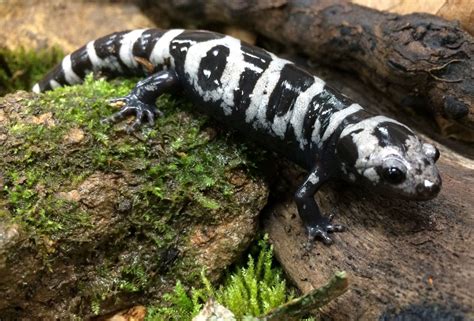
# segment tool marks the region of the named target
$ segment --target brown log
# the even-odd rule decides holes
[[[426,202],[414,202],[384,198],[371,191],[348,186],[333,181],[315,196],[325,214],[335,213],[335,222],[346,226],[348,231],[332,235],[336,243],[328,247],[316,242],[308,251],[306,233],[297,214],[291,195],[303,178],[302,173],[285,165],[283,178],[277,183],[272,197],[275,201],[264,216],[264,228],[269,234],[278,259],[293,282],[305,293],[323,284],[335,271],[346,270],[351,281],[349,292],[322,310],[336,320],[376,320],[391,307],[398,310],[411,305],[439,305],[453,313],[468,315],[474,311],[472,307],[474,288],[474,259],[472,255],[474,219],[474,162],[443,146],[440,142],[446,143],[442,137],[437,136],[441,157],[438,163],[443,180],[443,189],[436,199]],[[393,115],[393,103],[386,99],[380,99],[379,94],[371,90],[362,91],[364,86],[352,75],[319,68],[316,73],[324,75],[330,85],[368,106],[375,112]],[[402,117],[396,118],[411,125],[418,124],[419,128],[429,126],[422,117]],[[466,155],[473,155],[473,147],[462,149]]]
[[[472,34],[474,34],[474,8],[471,0],[437,0],[423,1],[401,0],[351,0],[351,2],[379,10],[402,14],[408,14],[418,12],[430,13],[444,18],[448,20],[458,20],[463,28]]]
[[[307,237],[290,195],[269,209],[263,224],[274,246],[277,258],[281,263],[290,279],[305,293],[319,286],[337,270],[346,270],[351,280],[350,291],[322,310],[336,320],[376,320],[391,307],[398,309],[415,304],[440,305],[464,314],[472,313],[474,260],[472,256],[473,241],[474,175],[474,165],[472,161],[460,162],[456,160],[443,158],[440,163],[445,187],[437,199],[424,203],[410,202],[383,198],[371,192],[334,184],[323,189],[316,197],[325,213],[336,213],[335,222],[346,226],[349,230],[332,236],[336,243],[331,246],[325,246],[320,242],[307,249]],[[302,179],[293,173],[287,174],[293,184],[287,190],[295,190],[295,183]]]
[[[474,38],[468,33],[462,30],[457,22],[451,22],[429,14],[417,14],[401,15],[382,12],[350,3],[345,0],[328,1],[320,0],[262,0],[257,2],[248,0],[231,1],[219,0],[189,0],[175,1],[166,0],[154,3],[180,23],[184,21],[200,27],[216,23],[237,24],[252,28],[257,32],[288,47],[295,48],[317,60],[335,67],[356,72],[364,81],[373,85],[381,91],[387,93],[397,104],[397,108],[418,109],[421,105],[435,118],[445,136],[451,137],[470,142],[474,142]]]
[[[323,310],[335,320],[375,320],[389,307],[400,309],[408,305],[424,303],[439,304],[463,314],[463,309],[472,311],[474,262],[472,251],[474,244],[472,233],[474,225],[474,161],[458,154],[445,146],[448,141],[439,135],[434,135],[441,153],[439,167],[444,184],[440,195],[434,200],[420,203],[384,198],[370,191],[343,185],[337,182],[330,184],[317,194],[317,200],[326,214],[335,213],[335,222],[346,226],[349,231],[334,235],[335,244],[329,247],[316,243],[309,252],[306,246],[307,238],[291,197],[302,177],[302,173],[295,170],[288,164],[284,164],[283,177],[273,188],[273,203],[264,216],[264,228],[269,234],[278,259],[294,283],[305,293],[319,286],[337,270],[346,270],[351,281],[349,291]],[[415,128],[431,128],[428,120],[419,116],[395,115],[394,103],[372,89],[365,86],[353,75],[319,66],[314,72],[324,77],[330,86],[351,97],[375,113],[387,114]],[[473,147],[465,146],[460,151],[472,158],[474,154]]]

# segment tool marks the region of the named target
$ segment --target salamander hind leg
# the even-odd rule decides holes
[[[155,117],[163,115],[156,106],[156,99],[162,94],[170,91],[179,86],[178,78],[174,70],[166,70],[154,74],[138,82],[129,94],[123,97],[111,99],[109,102],[112,106],[120,107],[121,109],[113,115],[102,120],[104,123],[115,123],[129,116],[134,115],[135,119],[131,125],[127,126],[127,132],[132,132],[139,128],[145,122],[152,126],[154,125]]]
[[[321,175],[319,170],[314,169],[307,177],[301,186],[300,186],[295,194],[295,202],[297,206],[298,212],[307,230],[310,241],[311,242],[316,238],[320,238],[324,243],[328,245],[333,243],[332,239],[329,237],[328,233],[333,232],[340,232],[346,230],[343,226],[331,223],[332,215],[328,217],[321,215],[319,207],[314,199],[314,195],[324,182],[324,175]]]

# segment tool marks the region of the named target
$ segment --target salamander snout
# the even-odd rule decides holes
[[[428,200],[433,198],[440,192],[442,183],[440,178],[439,176],[434,179],[426,179],[421,183],[420,183],[416,186],[416,190],[417,198],[420,200]]]
[[[429,200],[435,197],[440,191],[442,183],[438,170],[434,162],[436,157],[427,158],[423,153],[413,153],[410,155],[398,154],[391,154],[384,157],[381,165],[375,166],[375,170],[379,177],[376,185],[380,190],[393,195],[397,194],[401,197],[420,201]]]
[[[435,164],[441,155],[435,146],[424,142],[421,149],[422,153],[419,157],[412,157],[414,163],[418,160],[417,171],[422,175],[414,175],[414,181],[416,181],[415,191],[416,199],[421,200],[428,200],[433,198],[441,191],[442,181],[439,172]]]
[[[337,155],[341,165],[341,172],[348,180],[370,186],[373,190],[389,196],[421,201],[433,199],[440,191],[442,183],[436,163],[440,156],[438,149],[433,145],[422,141],[407,127],[395,121],[383,118],[383,121],[365,120],[366,124],[349,127],[340,136],[337,147]]]

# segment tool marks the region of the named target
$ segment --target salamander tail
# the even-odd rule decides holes
[[[63,86],[81,83],[87,74],[92,72],[107,76],[118,76],[143,75],[151,71],[147,67],[139,63],[141,58],[147,60],[149,59],[155,44],[163,34],[163,31],[156,29],[138,29],[129,31],[117,32],[89,42],[89,43],[63,58],[62,62],[52,69],[43,79],[33,86],[32,90],[37,93],[54,89]]]

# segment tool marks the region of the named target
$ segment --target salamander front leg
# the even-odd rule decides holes
[[[112,99],[108,102],[113,106],[121,107],[120,111],[107,118],[103,119],[103,122],[110,123],[115,123],[131,115],[135,115],[135,119],[133,123],[127,127],[127,132],[133,132],[138,128],[146,121],[150,126],[154,125],[155,117],[163,115],[156,106],[156,99],[162,94],[178,87],[179,83],[177,76],[174,70],[166,70],[154,74],[140,81],[137,84],[127,96]]]
[[[295,201],[300,216],[307,230],[310,241],[313,241],[316,237],[321,238],[324,243],[328,245],[332,243],[332,239],[328,236],[328,232],[339,232],[344,230],[344,227],[340,225],[331,223],[332,216],[328,217],[325,217],[321,215],[318,205],[314,199],[314,195],[325,181],[328,179],[323,176],[325,175],[320,175],[318,170],[314,169],[306,178],[302,185],[298,189],[295,194]]]

